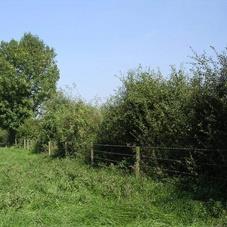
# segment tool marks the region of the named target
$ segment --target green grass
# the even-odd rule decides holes
[[[144,178],[138,180],[134,177],[123,173],[113,168],[92,168],[73,159],[52,159],[43,154],[35,154],[19,149],[0,149],[0,226],[214,226],[218,225],[223,226],[227,223],[226,212],[222,209],[218,218],[212,217],[212,213],[206,203],[201,201],[196,201],[191,194],[184,191],[180,191],[174,184],[159,182]]]

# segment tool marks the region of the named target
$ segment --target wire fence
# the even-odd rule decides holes
[[[112,164],[117,165],[130,171],[135,173],[138,178],[140,175],[155,176],[188,176],[196,178],[203,177],[208,177],[212,179],[227,181],[227,150],[223,149],[206,149],[196,148],[174,147],[137,146],[132,145],[91,144],[90,153],[90,160],[92,165],[99,165],[101,164],[108,165]],[[27,150],[32,150],[37,142],[31,139],[23,138],[19,140],[15,140],[15,146],[21,147]],[[57,145],[53,141],[49,141],[46,145],[46,149],[49,155],[53,155]],[[66,156],[69,152],[70,148],[70,143],[64,142],[62,146]]]
[[[136,176],[143,174],[151,176],[188,176],[196,178],[205,176],[214,179],[226,180],[227,170],[227,150],[221,149],[206,149],[188,148],[166,147],[141,146],[121,145],[98,144],[93,144],[91,151],[91,162],[93,165],[97,165],[101,163],[106,165],[111,164],[122,166],[135,172]]]

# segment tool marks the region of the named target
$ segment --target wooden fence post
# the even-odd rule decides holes
[[[51,141],[49,141],[48,144],[48,151],[50,157],[51,155]]]
[[[141,147],[137,146],[135,148],[136,155],[135,168],[135,174],[137,178],[140,176],[140,163],[141,159],[140,154],[140,148]]]
[[[33,140],[29,139],[29,149],[32,150],[32,141]]]
[[[26,149],[26,139],[23,140],[24,149]]]
[[[91,164],[93,167],[94,163],[94,150],[93,143],[91,143],[91,148],[90,152]]]
[[[27,141],[27,150],[30,150],[30,146],[29,142],[30,142],[28,138]]]
[[[34,147],[34,143],[33,139],[31,140],[30,141],[31,150],[33,151]]]
[[[65,148],[65,153],[67,157],[68,155],[68,143],[66,141],[64,144]]]

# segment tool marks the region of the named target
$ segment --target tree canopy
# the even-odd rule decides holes
[[[11,135],[12,140],[16,130],[28,117],[36,115],[39,111],[40,107],[44,101],[51,97],[51,96],[56,90],[56,83],[59,78],[59,71],[55,59],[56,55],[54,49],[46,45],[40,38],[29,33],[27,33],[18,41],[13,39],[8,42],[1,41],[0,46],[0,121],[1,127],[8,129]]]

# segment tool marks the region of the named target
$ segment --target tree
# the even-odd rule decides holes
[[[15,137],[17,128],[29,117],[37,115],[43,102],[52,96],[52,95],[56,90],[56,83],[59,78],[59,71],[57,67],[55,57],[56,55],[53,49],[48,46],[41,40],[37,37],[29,33],[23,36],[20,41],[13,40],[6,42],[1,41],[0,46],[0,122],[1,126],[9,131],[10,144],[13,142]]]

